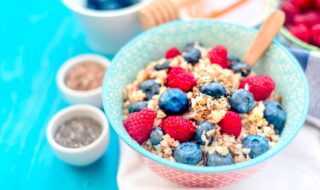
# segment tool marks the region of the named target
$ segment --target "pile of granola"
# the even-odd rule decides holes
[[[174,56],[167,52],[166,57],[148,64],[146,68],[139,72],[136,78],[132,83],[128,85],[124,91],[124,104],[123,108],[125,121],[129,115],[130,105],[136,102],[146,102],[146,107],[155,112],[155,119],[152,128],[161,128],[161,124],[168,116],[164,110],[159,107],[159,100],[162,94],[169,88],[167,84],[168,74],[173,67],[178,67],[193,75],[196,83],[189,91],[185,91],[189,104],[189,109],[178,115],[192,122],[196,130],[202,122],[209,122],[214,127],[210,130],[204,131],[201,136],[202,143],[196,142],[195,139],[189,140],[199,145],[203,155],[201,161],[195,165],[206,165],[207,159],[206,154],[218,154],[223,157],[231,154],[233,159],[234,163],[242,162],[254,158],[250,153],[252,148],[243,146],[243,139],[249,135],[259,135],[263,137],[268,141],[270,148],[276,145],[279,140],[281,131],[276,131],[273,123],[267,120],[264,114],[265,108],[264,101],[275,101],[280,103],[281,99],[274,90],[265,100],[254,100],[254,107],[246,113],[237,113],[241,119],[242,128],[239,137],[222,131],[220,123],[228,111],[234,111],[230,104],[230,98],[231,94],[239,89],[241,81],[257,75],[251,71],[247,76],[240,72],[230,69],[235,58],[229,58],[227,63],[230,67],[228,68],[221,64],[213,62],[215,57],[220,54],[211,55],[214,50],[208,50],[197,43],[193,43],[191,49],[197,49],[201,55],[197,62],[191,64],[186,55],[190,49],[190,43],[184,53],[177,51],[173,52]],[[145,149],[165,159],[172,161],[177,161],[174,156],[174,152],[179,145],[183,143],[176,139],[172,138],[165,130],[159,144],[153,144],[149,138],[140,145]],[[201,92],[201,87],[208,83],[218,83],[223,85],[226,92],[226,96],[216,97],[205,94]],[[157,92],[150,99],[141,87],[142,82],[152,79],[158,84],[159,88]],[[250,92],[250,85],[246,84],[243,88]],[[168,65],[162,69],[157,69],[165,64]],[[255,95],[254,90],[251,94]],[[141,111],[137,109],[135,112]],[[134,138],[129,131],[128,132]]]

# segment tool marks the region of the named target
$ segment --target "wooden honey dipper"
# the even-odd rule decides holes
[[[141,26],[146,30],[156,26],[160,24],[174,20],[176,20],[179,16],[179,9],[183,6],[195,1],[196,0],[155,0],[139,11],[139,18]]]

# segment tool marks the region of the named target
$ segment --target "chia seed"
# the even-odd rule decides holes
[[[90,144],[97,139],[100,135],[102,131],[102,126],[96,121],[91,118],[87,117],[75,117],[65,122],[59,126],[55,134],[54,138],[57,143],[65,147],[72,148],[78,148],[83,147]]]

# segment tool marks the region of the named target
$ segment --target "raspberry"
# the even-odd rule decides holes
[[[310,37],[309,30],[306,25],[300,24],[298,25],[296,25],[288,27],[288,29],[294,36],[307,43],[311,42],[310,41]]]
[[[314,25],[311,29],[312,43],[315,45],[320,47],[320,24],[315,24],[317,25]]]
[[[227,57],[228,55],[228,53],[225,47],[221,45],[217,45],[217,46],[212,49],[212,50],[208,52],[208,56],[212,64],[217,64],[221,66],[223,68],[228,68],[229,66],[229,62]]]
[[[160,126],[164,131],[167,134],[171,137],[178,141],[183,142],[191,141],[194,137],[196,129],[196,128],[192,122],[188,120],[181,116],[170,116],[165,119],[164,119],[160,125]]]
[[[165,56],[167,59],[171,59],[179,55],[181,55],[180,50],[175,47],[170,48],[166,53]]]
[[[230,111],[229,111],[225,114],[224,118],[217,124],[220,126],[221,130],[222,133],[235,136],[236,139],[239,135],[240,135],[242,127],[241,120],[238,114],[234,112]]]
[[[281,9],[285,14],[286,18],[286,24],[289,24],[293,22],[293,17],[297,14],[299,13],[299,9],[296,7],[290,2],[287,2],[287,1],[282,4]]]
[[[294,16],[293,20],[295,24],[296,25],[303,24],[309,27],[314,25],[318,23],[320,23],[320,14],[316,11],[309,11],[303,14],[298,14]]]
[[[225,47],[221,45],[218,45],[214,47],[213,50],[214,52],[215,50],[215,54],[216,53],[220,56],[224,58],[227,58],[228,53],[226,48]]]
[[[221,66],[223,69],[224,67],[224,69],[229,67],[229,63],[228,60],[226,60],[223,58],[211,52],[210,51],[208,55],[212,64],[216,64]]]
[[[144,109],[141,111],[130,114],[128,118],[124,121],[124,126],[131,137],[139,143],[141,144],[147,140],[148,140],[150,134],[156,117],[156,113],[152,110],[148,109]]]
[[[320,34],[320,23],[315,25],[311,28],[311,34],[314,36],[319,36]]]
[[[315,6],[314,6],[316,10],[319,10],[320,12],[320,0],[315,0]]]
[[[246,89],[252,93],[254,97],[255,100],[258,101],[264,100],[268,98],[274,89],[275,88],[275,84],[273,80],[270,76],[266,75],[258,75],[256,76],[248,77],[244,79],[240,82],[240,88]]]
[[[314,1],[315,0],[292,0],[292,3],[297,7],[300,9],[305,10],[307,10],[313,7]]]
[[[192,87],[196,85],[196,81],[193,75],[182,68],[180,67],[172,67],[169,72],[167,80],[167,86],[171,88],[178,88],[186,92],[192,89]]]
[[[317,46],[320,47],[320,36],[314,36],[312,40],[312,43]]]

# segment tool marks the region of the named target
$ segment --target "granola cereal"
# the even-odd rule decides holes
[[[281,97],[277,94],[271,77],[256,74],[252,71],[250,66],[234,56],[227,57],[227,51],[223,46],[219,45],[209,51],[198,42],[187,45],[186,50],[175,57],[165,58],[152,62],[138,74],[136,80],[127,86],[124,93],[124,121],[130,115],[127,108],[135,102],[146,101],[148,105],[140,110],[147,109],[154,111],[154,121],[151,125],[153,129],[158,128],[162,133],[158,142],[153,139],[155,134],[151,130],[147,132],[150,136],[140,145],[147,150],[165,159],[175,162],[203,166],[213,166],[233,164],[253,159],[276,145],[280,138],[281,131],[284,126],[286,116],[281,104]],[[148,79],[150,86],[141,88],[141,84]],[[138,111],[133,117],[140,119]],[[195,155],[197,150],[201,150],[201,154]],[[151,98],[145,94],[154,93]],[[135,139],[136,134],[128,132]],[[139,124],[143,125],[143,119]],[[193,155],[191,151],[195,151]]]

